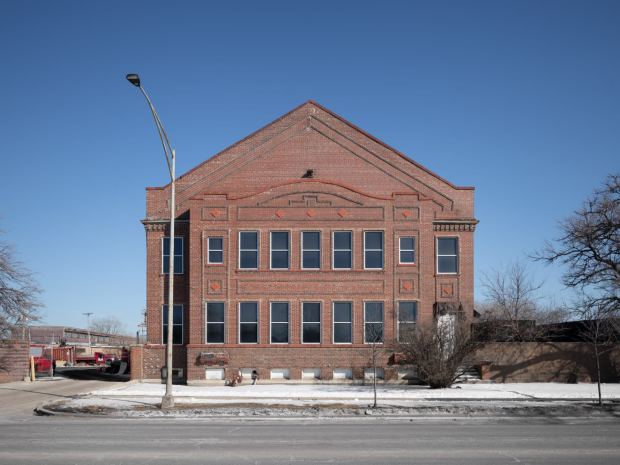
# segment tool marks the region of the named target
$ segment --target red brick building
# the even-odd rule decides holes
[[[455,186],[315,102],[309,101],[177,178],[178,223],[175,250],[174,368],[179,377],[190,382],[229,378],[241,370],[246,376],[256,369],[260,379],[321,380],[362,379],[369,362],[370,340],[392,340],[418,323],[442,313],[458,310],[473,314],[473,233],[475,228],[473,188]],[[164,359],[167,301],[169,186],[147,189],[147,215],[145,221],[147,248],[147,343],[139,355],[143,358],[141,379],[158,378]],[[382,355],[380,375],[390,380],[399,376]]]

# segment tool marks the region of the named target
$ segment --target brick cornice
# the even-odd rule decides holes
[[[433,223],[433,230],[436,231],[463,232],[474,232],[479,221],[475,219],[466,219],[464,220],[435,220]]]
[[[167,230],[170,224],[170,219],[161,220],[163,219],[144,219],[140,221],[144,226],[145,230],[149,232],[156,231],[163,231]],[[176,219],[174,223],[188,223],[188,220],[180,220]]]

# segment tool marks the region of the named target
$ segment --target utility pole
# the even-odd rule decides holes
[[[87,325],[88,339],[89,355],[93,355],[90,353],[91,349],[91,342],[90,323],[90,316],[93,315],[93,312],[86,312],[82,314],[85,315],[87,319]]]

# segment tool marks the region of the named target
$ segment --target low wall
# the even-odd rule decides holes
[[[157,380],[161,380],[161,370],[165,365],[166,352],[165,345],[135,345],[130,347],[130,362],[131,372],[130,376],[132,381]],[[173,346],[173,368],[178,368],[182,370],[183,374],[181,378],[185,379],[187,370],[186,353],[186,349],[182,346]]]
[[[478,351],[475,358],[487,362],[481,365],[482,378],[496,382],[596,382],[596,363],[592,346],[586,343],[572,342],[550,343],[507,343],[491,343]],[[620,382],[620,346],[616,346],[613,350],[605,352],[601,357],[601,382]]]
[[[0,343],[0,383],[5,383],[17,381],[22,381],[24,378],[29,376],[29,342],[26,340],[9,340]]]

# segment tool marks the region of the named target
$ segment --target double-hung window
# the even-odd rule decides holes
[[[179,304],[173,304],[173,327],[172,331],[173,337],[173,344],[183,344],[183,305]],[[162,310],[162,343],[167,344],[168,326],[168,305],[163,305]]]
[[[289,269],[289,233],[286,231],[278,231],[276,232],[271,232],[271,248],[270,269]]]
[[[174,274],[184,274],[183,247],[183,237],[176,236],[174,240]],[[162,243],[162,274],[169,274],[170,258],[170,237],[164,237]]]
[[[333,302],[333,343],[352,343],[352,302]]]
[[[436,242],[437,252],[437,273],[442,274],[454,274],[458,273],[458,237],[438,237]]]
[[[239,343],[258,343],[258,302],[241,302],[239,305],[239,320],[240,324],[239,331]]]
[[[417,301],[401,301],[398,305],[398,338],[399,342],[405,342],[409,340],[414,332],[417,318]]]
[[[223,237],[208,237],[208,264],[223,264]]]
[[[207,302],[206,307],[206,320],[205,343],[225,343],[225,306],[224,302]]]
[[[310,232],[302,232],[302,269],[320,269],[321,265],[321,233],[317,231],[312,231]]]
[[[411,236],[405,237],[399,237],[399,264],[411,264],[415,263],[415,238]]]
[[[365,302],[364,313],[364,343],[383,343],[384,313],[383,302]]]
[[[243,231],[239,233],[239,269],[258,269],[258,232],[254,231]]]
[[[321,343],[321,304],[318,302],[304,302],[302,305],[302,343]]]
[[[287,344],[289,341],[289,302],[272,302],[270,310],[271,333],[270,338],[270,342],[273,343]]]
[[[384,265],[384,236],[382,231],[366,231],[364,234],[364,269],[382,269]]]
[[[352,231],[335,231],[333,234],[333,254],[332,261],[333,269],[352,269]]]

